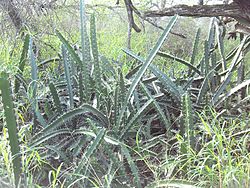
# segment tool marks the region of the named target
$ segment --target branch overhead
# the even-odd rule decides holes
[[[236,4],[232,4],[226,5],[222,4],[220,5],[196,5],[192,6],[184,5],[179,5],[157,11],[146,11],[144,14],[145,17],[157,17],[172,16],[176,14],[181,15],[179,16],[199,17],[209,17],[220,16],[237,17],[241,17],[242,11],[241,13],[241,8]]]

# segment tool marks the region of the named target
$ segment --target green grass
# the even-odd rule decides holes
[[[18,173],[13,166],[18,160],[10,156],[20,152],[12,149],[18,144],[13,144],[13,139],[20,141],[21,172],[21,185],[25,187],[63,187],[84,185],[86,187],[156,187],[170,186],[183,187],[239,187],[246,188],[250,186],[249,122],[250,115],[246,108],[249,103],[244,102],[249,96],[249,89],[246,90],[246,98],[242,99],[236,92],[225,98],[225,102],[215,105],[211,102],[216,93],[220,99],[231,89],[241,85],[236,82],[237,72],[232,68],[233,77],[226,84],[213,79],[213,74],[221,74],[221,68],[215,71],[213,65],[221,59],[218,48],[213,55],[208,54],[209,47],[208,43],[216,41],[207,37],[207,28],[201,28],[201,37],[197,41],[197,53],[191,48],[195,43],[195,30],[184,39],[168,34],[173,25],[176,30],[192,30],[197,23],[192,19],[182,19],[176,23],[175,16],[163,33],[147,25],[145,33],[132,33],[132,51],[126,50],[127,26],[117,16],[110,19],[109,10],[98,11],[96,23],[92,14],[91,21],[91,29],[83,7],[81,11],[83,31],[79,31],[78,25],[79,19],[73,21],[69,13],[57,12],[40,18],[41,24],[45,24],[57,14],[57,19],[65,21],[61,23],[55,22],[57,27],[56,33],[51,35],[39,34],[39,30],[30,32],[31,38],[40,49],[39,57],[34,56],[30,42],[28,54],[21,77],[27,85],[27,92],[22,81],[17,93],[10,95],[14,102],[14,114],[10,114],[5,103],[10,101],[2,87],[0,106],[0,126],[1,130],[0,143],[0,186],[14,186],[13,171],[16,177]],[[8,81],[12,85],[4,87],[13,92],[15,74],[18,70],[18,62],[22,61],[23,42],[18,40],[16,46],[0,40],[0,59],[3,63],[0,72],[10,73]],[[240,41],[224,41],[226,55]],[[38,66],[44,59],[57,58],[59,52],[61,60],[48,62],[44,67]],[[6,119],[17,125],[18,134],[16,134]],[[71,47],[77,43],[83,50],[76,51]],[[159,50],[171,54],[163,57],[159,57]],[[198,65],[202,58],[206,59],[203,67]],[[67,30],[69,21],[76,26]],[[238,102],[242,103],[237,110],[233,108]],[[95,65],[90,75],[89,64]],[[246,56],[246,70],[248,63],[248,56]],[[228,65],[235,61],[228,59]],[[189,82],[193,80],[197,80],[193,85]],[[245,79],[250,79],[247,73]],[[215,54],[217,59],[212,59]],[[222,92],[217,90],[223,88]]]

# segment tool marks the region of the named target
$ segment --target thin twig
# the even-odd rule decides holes
[[[163,27],[158,25],[151,20],[150,19],[150,18],[143,17],[140,11],[133,5],[132,4],[132,8],[135,14],[143,20],[144,20],[149,23],[155,27],[160,29],[163,30],[165,29]],[[187,38],[185,35],[171,31],[169,32],[172,34],[178,36],[185,39],[186,38]]]

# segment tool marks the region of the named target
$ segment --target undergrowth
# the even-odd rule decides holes
[[[249,87],[250,82],[245,62],[250,42],[249,36],[245,36],[243,40],[228,53],[224,46],[223,38],[216,19],[211,20],[208,37],[201,41],[201,32],[198,28],[192,44],[190,57],[181,58],[167,49],[170,41],[165,42],[178,20],[178,15],[172,17],[156,43],[146,55],[123,48],[124,55],[128,62],[124,63],[122,58],[114,61],[102,54],[97,41],[96,18],[95,14],[91,14],[89,23],[86,14],[84,1],[80,0],[80,41],[77,49],[60,30],[56,30],[55,52],[59,45],[61,49],[49,59],[41,62],[35,51],[36,43],[33,36],[27,33],[23,42],[22,52],[17,57],[18,63],[12,64],[8,48],[4,50],[1,56],[5,62],[5,68],[1,69],[0,83],[1,99],[1,108],[0,174],[0,187],[139,187],[249,187],[250,182],[249,127]],[[8,69],[16,68],[10,75]],[[179,64],[176,66],[168,66],[171,63]]]

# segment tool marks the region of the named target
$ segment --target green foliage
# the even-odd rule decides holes
[[[56,88],[54,84],[54,83],[51,82],[49,85],[50,91],[52,95],[52,97],[56,107],[58,113],[61,113],[62,111],[60,101],[58,94],[56,90]]]
[[[145,62],[139,70],[130,87],[126,96],[126,98],[124,102],[123,107],[120,114],[119,121],[120,123],[122,119],[126,109],[128,101],[130,98],[140,80],[154,58],[156,54],[159,50],[161,46],[165,40],[168,35],[170,31],[174,25],[178,17],[176,16],[174,16],[164,31],[162,35],[159,39],[157,43],[153,49],[152,49],[147,58],[145,61]]]
[[[17,130],[17,126],[15,118],[14,108],[13,101],[12,99],[10,90],[11,90],[10,84],[8,80],[8,75],[2,73],[0,79],[0,90],[2,95],[2,99],[5,117],[6,124],[8,131],[10,146],[11,148],[12,160],[14,175],[15,183],[15,187],[18,187],[21,173],[21,163],[20,148],[18,138]]]
[[[89,77],[91,69],[90,66],[91,66],[90,47],[89,38],[87,32],[87,24],[85,8],[85,4],[84,0],[80,0],[80,9],[81,27],[81,38],[82,56],[82,67],[83,81],[85,84],[85,92],[86,90],[85,97],[87,102],[90,94],[90,81]]]
[[[65,187],[69,186],[102,187],[159,187],[163,186],[218,187],[237,185],[249,183],[249,168],[249,155],[245,146],[248,141],[249,132],[247,106],[249,99],[249,79],[243,80],[235,77],[245,77],[244,72],[238,70],[244,63],[243,59],[249,45],[249,36],[244,39],[241,44],[227,54],[221,32],[215,20],[211,21],[208,38],[201,42],[201,29],[197,30],[189,58],[177,57],[171,51],[170,42],[164,43],[177,21],[178,16],[173,17],[152,49],[145,55],[145,51],[136,53],[125,49],[126,61],[121,58],[115,61],[104,56],[103,49],[98,43],[98,38],[95,14],[91,14],[89,34],[85,2],[80,0],[80,49],[75,49],[68,40],[68,36],[60,29],[56,30],[56,34],[61,44],[55,41],[55,50],[62,46],[59,57],[51,58],[40,63],[33,51],[33,37],[26,36],[15,82],[15,105],[18,112],[18,121],[21,126],[22,145],[24,149],[25,173],[29,174],[23,178],[21,182],[23,186],[36,184],[45,187]],[[26,68],[31,71],[31,76],[24,74],[24,63],[28,55],[30,64]],[[173,62],[183,69],[181,73],[173,67],[169,70],[168,62]],[[228,69],[227,63],[232,60],[231,64]],[[2,91],[2,98],[5,103],[4,95]],[[112,36],[113,41],[119,40]],[[207,106],[211,106],[212,111]]]
[[[143,83],[140,83],[141,86],[149,99],[153,100],[153,105],[154,103],[155,108],[159,114],[163,123],[164,123],[167,130],[169,130],[171,126],[169,120],[170,118],[168,112],[166,116],[164,113],[164,111],[163,111],[158,103],[151,94],[149,90],[147,88]],[[166,117],[167,116],[169,117]]]
[[[69,61],[67,61],[68,59],[67,53],[65,48],[66,47],[62,46],[62,54],[64,66],[65,77],[67,84],[67,89],[69,94],[70,104],[70,108],[73,108],[74,106],[73,96],[72,85],[73,85],[71,81],[71,75],[69,69]]]
[[[194,64],[197,57],[198,47],[200,39],[201,28],[200,30],[200,27],[197,31],[195,38],[195,40],[193,46],[192,54],[191,58],[190,63],[192,66]],[[192,70],[189,70],[189,74],[190,72]]]
[[[199,187],[192,185],[194,184],[193,182],[189,182],[184,180],[162,180],[154,182],[148,186],[146,187],[149,188],[165,187],[167,186],[167,187],[169,186],[178,188],[187,187],[193,188],[197,188]]]
[[[180,58],[174,56],[170,54],[162,52],[158,52],[158,55],[162,57],[169,58],[183,64],[184,65],[188,66],[190,69],[194,71],[200,75],[201,74],[200,70],[196,68],[196,67],[192,65],[194,62],[195,54],[193,55],[192,56],[191,62],[190,63]]]
[[[194,130],[194,124],[193,115],[192,106],[191,102],[190,97],[188,94],[184,94],[184,96],[182,98],[182,108],[184,123],[182,126],[185,126],[185,130],[186,136],[185,134],[186,139],[186,143],[187,141],[189,147],[193,149],[194,149],[195,145]]]
[[[24,68],[28,53],[29,46],[30,36],[27,34],[25,37],[24,41],[23,48],[19,64],[19,68],[18,73],[21,77],[22,76]],[[17,93],[19,89],[20,85],[19,81],[16,79],[15,81],[14,92]]]
[[[96,84],[96,89],[100,91],[101,89],[101,74],[102,76],[101,72],[99,58],[99,54],[97,42],[96,29],[95,16],[93,13],[91,16],[91,24],[90,28],[91,34],[91,42],[92,52],[94,61],[95,71],[96,69],[95,73],[97,73],[94,75],[95,77],[96,82],[97,86]]]
[[[82,159],[80,163],[75,170],[74,169],[73,175],[81,174],[81,172],[85,175],[86,175],[88,166],[87,164],[88,164],[90,157],[90,156],[94,154],[95,150],[97,150],[97,149],[101,143],[104,137],[105,133],[105,129],[101,129],[97,135],[94,141],[86,151],[83,155]],[[74,180],[73,184],[71,182],[70,185],[73,185],[76,183]],[[72,181],[71,179],[70,181]]]
[[[235,66],[239,64],[239,63],[242,59],[242,57],[241,55],[245,45],[247,44],[247,40],[249,40],[249,38],[247,37],[245,37],[244,40],[243,40],[238,48],[236,53],[229,68],[226,72],[227,72],[225,76],[224,82],[222,83],[215,93],[213,97],[213,99],[212,99],[214,104],[216,103],[219,97],[226,88],[230,81],[234,70],[235,70]]]
[[[35,134],[35,138],[33,138],[32,143],[35,143],[36,146],[39,142],[35,139],[37,138],[40,139],[42,135],[46,135],[43,137],[48,138],[50,138],[45,134],[50,134],[52,129],[57,129],[58,127],[71,119],[76,116],[84,113],[85,112],[91,112],[95,115],[101,120],[102,124],[105,127],[109,125],[108,120],[105,115],[98,111],[98,110],[87,104],[83,105],[80,108],[72,110],[66,113],[59,117],[44,128],[41,132],[36,135]],[[34,144],[30,144],[32,145]]]
[[[29,43],[29,56],[31,68],[31,75],[30,92],[30,99],[32,106],[34,114],[34,120],[36,120],[37,119],[42,126],[45,126],[46,124],[46,122],[42,115],[40,113],[38,109],[37,97],[38,73],[38,69],[35,58],[33,50],[33,43],[32,38],[30,38]],[[36,123],[35,123],[33,128],[36,129]]]
[[[122,152],[126,158],[127,160],[129,165],[132,172],[132,174],[134,177],[137,187],[140,188],[142,187],[140,177],[139,179],[139,174],[136,164],[135,164],[133,159],[130,154],[128,149],[124,146],[122,146]]]

